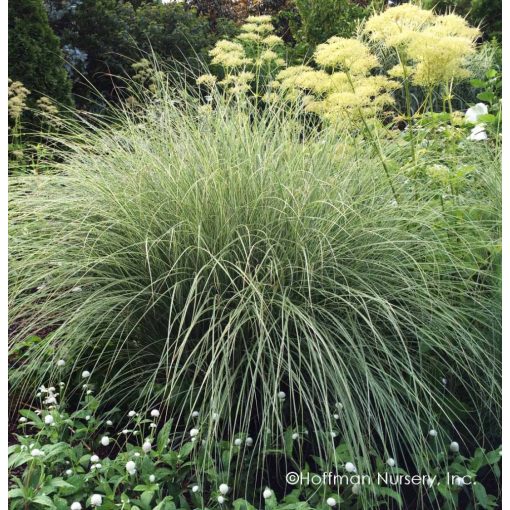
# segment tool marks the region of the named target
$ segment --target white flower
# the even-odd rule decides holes
[[[44,456],[44,452],[36,448],[35,448],[33,449],[32,449],[30,453],[31,453],[32,457],[39,457]]]
[[[220,495],[220,496],[217,497],[217,500],[219,504],[223,504],[225,502],[225,498],[224,497]]]
[[[355,495],[359,495],[359,494],[361,490],[361,484],[357,483],[352,485],[352,493]]]
[[[90,457],[90,461],[91,463],[95,463],[99,461],[100,460],[98,455],[95,454]]]
[[[224,483],[219,486],[219,491],[222,495],[226,495],[229,491],[229,486],[226,484]]]
[[[328,506],[333,507],[337,505],[337,501],[332,497],[328,497],[330,498],[327,498],[326,502]]]
[[[67,469],[65,472],[66,475],[71,476],[73,473],[72,469]]]
[[[152,483],[154,483],[156,479],[155,475],[153,474],[152,473],[149,477],[149,481]]]
[[[234,441],[234,445],[237,446],[241,446],[242,444],[242,440],[240,438],[236,438]]]
[[[62,387],[66,386],[65,385],[65,383],[61,381],[60,383],[59,381],[59,386]]]
[[[347,462],[344,467],[347,472],[351,473],[355,473],[356,471],[356,469],[355,465],[351,462]]]
[[[91,471],[94,470],[99,469],[103,466],[100,463],[96,463],[91,466]]]
[[[267,499],[271,497],[273,493],[271,489],[267,487],[266,487],[263,492],[263,494],[262,494],[264,499]]]
[[[90,499],[90,502],[92,506],[101,506],[102,504],[102,495],[98,494],[93,494]]]
[[[128,417],[134,417],[136,414],[137,413],[133,410],[128,412]]]
[[[487,115],[488,111],[487,105],[483,103],[477,103],[475,106],[471,107],[466,111],[465,116],[465,121],[472,123],[476,123],[481,115]]]
[[[73,502],[70,507],[70,510],[82,510],[82,506],[81,503],[77,502]]]
[[[130,430],[128,429],[124,429],[122,432],[122,434],[126,435],[130,433]]]
[[[198,437],[192,437],[191,440],[191,442],[195,442],[197,438]]]
[[[141,454],[139,452],[135,452],[134,455],[134,457],[138,458],[138,456],[139,458]]]
[[[65,366],[65,360],[63,359],[61,359],[57,361],[57,365],[58,367],[62,367]]]
[[[476,126],[471,130],[471,134],[467,137],[468,140],[473,141],[482,141],[488,139],[487,134],[485,130],[485,124],[480,124]]]
[[[88,414],[85,418],[86,421],[89,421],[91,418],[90,414],[89,416]]]
[[[279,392],[278,393],[278,397],[280,400],[284,400],[286,397],[286,396],[285,392],[281,391]]]
[[[333,414],[333,418],[336,420],[338,420],[340,418],[339,414],[335,414],[337,413]]]
[[[150,423],[149,427],[151,428],[155,428],[157,427],[156,423]]]
[[[152,446],[150,442],[149,441],[145,441],[142,446],[142,450],[146,453],[150,452],[152,448]]]
[[[198,435],[199,431],[198,429],[194,428],[192,429],[191,429],[189,433],[192,438]]]
[[[108,446],[110,443],[110,438],[107,436],[103,436],[100,441],[103,446]]]
[[[299,434],[297,433],[293,433],[292,435],[292,439],[295,440],[297,440],[299,438]]]
[[[91,373],[87,370],[86,370],[82,372],[82,378],[86,378],[90,377]]]
[[[155,409],[153,409],[150,413],[151,417],[152,417],[156,418],[160,416],[160,414],[159,410]]]
[[[25,423],[27,422],[27,418],[25,417],[21,417],[20,419],[19,417],[19,422],[21,423]]]
[[[212,413],[212,420],[214,421],[218,421],[220,417],[221,416],[217,413],[216,412]]]
[[[82,387],[83,390],[85,390],[89,387],[88,386],[87,384],[83,384]]]
[[[86,394],[89,395],[93,394],[92,393],[92,390],[87,390]]]
[[[465,485],[463,478],[459,476],[457,476],[454,478],[454,482],[457,486],[461,487]]]
[[[254,442],[252,438],[250,437],[248,437],[245,442],[246,445],[248,446],[252,446]]]
[[[46,425],[50,425],[54,423],[54,419],[52,415],[46,415],[44,418],[44,422]]]
[[[392,458],[388,458],[386,462],[388,466],[393,467],[394,467],[396,463],[394,459]]]
[[[113,422],[111,420],[107,420],[106,423],[106,425],[111,426],[113,425]]]
[[[459,444],[457,442],[453,441],[452,443],[451,441],[450,448],[449,446],[451,452],[455,452],[453,453],[459,452]]]
[[[134,475],[136,472],[136,465],[134,461],[128,461],[125,466],[127,471],[130,475]]]
[[[432,437],[436,437],[437,435],[437,431],[435,429],[431,429],[429,432],[429,435]]]
[[[192,486],[192,489],[191,489],[193,493],[195,493],[199,491],[199,486],[197,485]]]
[[[331,431],[330,434],[332,438],[336,438],[337,437],[337,433],[335,431]]]
[[[199,416],[199,412],[197,411],[193,411],[191,415],[194,419],[195,418]]]

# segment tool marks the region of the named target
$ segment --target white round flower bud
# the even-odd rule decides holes
[[[337,505],[337,501],[332,497],[328,497],[330,498],[327,498],[326,502],[328,506],[333,507]]]
[[[160,414],[159,410],[155,409],[153,409],[150,413],[151,417],[155,417],[155,418],[160,416]]]
[[[91,373],[87,370],[86,370],[82,372],[82,378],[86,378],[90,377]]]
[[[437,434],[437,430],[433,429],[432,428],[429,432],[429,436],[434,437],[436,437],[438,433]]]
[[[46,415],[44,418],[44,422],[46,425],[50,425],[54,423],[54,419],[52,415]]]
[[[242,444],[242,440],[240,438],[236,438],[234,441],[234,445],[237,446],[241,446]]]
[[[57,365],[58,367],[62,367],[65,366],[65,360],[63,359],[61,359],[57,361]]]
[[[193,418],[197,418],[199,416],[199,412],[197,411],[193,411],[191,415]]]
[[[145,441],[142,446],[142,450],[146,453],[150,452],[152,448],[152,446],[150,442],[149,441]]]
[[[224,497],[220,495],[220,496],[217,497],[217,500],[219,504],[223,504],[225,502],[225,498]]]
[[[251,437],[247,437],[249,438],[246,438],[245,444],[248,446],[253,446],[254,442],[254,441]]]
[[[153,474],[152,473],[149,477],[149,481],[150,483],[154,483],[156,479],[155,475]]]
[[[295,440],[297,440],[299,438],[299,434],[297,433],[293,433],[292,435],[292,439]]]
[[[226,495],[229,491],[229,486],[226,484],[224,483],[219,486],[219,491],[222,495]]]
[[[102,505],[102,495],[98,494],[93,494],[91,497],[90,501],[91,505],[96,507]]]
[[[199,434],[199,430],[195,428],[192,428],[189,433],[192,438],[198,435]]]
[[[345,469],[348,473],[352,473],[356,472],[356,469],[355,465],[351,462],[347,462],[344,467]]]
[[[82,506],[80,502],[73,502],[70,507],[70,510],[82,510]]]
[[[450,451],[455,453],[459,452],[460,447],[459,446],[458,442],[453,441],[450,445]]]
[[[137,413],[133,410],[132,410],[128,412],[128,417],[134,417],[136,414]]]
[[[396,464],[395,460],[392,458],[388,458],[386,462],[389,467],[394,467]]]
[[[199,490],[199,486],[197,485],[192,486],[192,489],[191,489],[193,493],[197,493]]]
[[[108,446],[110,443],[110,438],[107,436],[103,436],[100,441],[103,446]]]
[[[278,395],[277,395],[280,400],[284,400],[286,397],[286,393],[283,391],[278,392]]]
[[[99,461],[100,459],[98,458],[100,457],[95,454],[91,456],[90,461],[90,462],[95,463]]]
[[[262,494],[264,499],[267,499],[271,497],[273,493],[271,489],[267,487],[266,487]]]

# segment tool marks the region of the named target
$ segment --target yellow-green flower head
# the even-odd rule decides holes
[[[271,22],[271,17],[272,16],[268,15],[253,16],[248,16],[246,20],[249,23],[262,24],[266,24]]]
[[[243,32],[250,33],[267,34],[271,33],[274,29],[273,25],[269,23],[260,24],[252,23],[247,23],[243,25],[242,24],[241,29]]]
[[[414,72],[414,68],[408,65],[407,64],[404,68],[403,64],[398,64],[388,70],[387,73],[390,76],[394,78],[404,79],[404,78],[408,77],[408,78],[412,76]]]
[[[262,42],[266,45],[271,47],[274,46],[281,45],[283,44],[283,40],[279,36],[272,34],[264,38]]]
[[[279,57],[279,55],[275,52],[272,50],[268,49],[263,51],[260,55],[260,59],[265,62],[276,61]]]
[[[369,34],[371,39],[375,41],[381,41],[388,46],[394,47],[408,42],[412,37],[413,33],[421,30],[431,22],[434,17],[433,11],[426,10],[412,4],[406,3],[386,10],[382,13],[371,16],[367,21],[364,28],[364,32]]]
[[[315,61],[321,66],[327,68],[339,69],[354,74],[365,74],[375,67],[379,65],[377,58],[371,53],[368,47],[361,42],[355,39],[349,39],[334,36],[325,43],[319,45],[316,50],[314,56]]]
[[[229,68],[242,66],[251,63],[250,59],[246,57],[243,46],[239,43],[226,40],[221,40],[216,43],[215,47],[208,53],[213,57],[212,63],[221,65],[224,67]]]
[[[327,92],[330,88],[330,75],[324,71],[320,70],[315,70],[308,66],[302,65],[300,66],[295,66],[282,70],[277,76],[281,83],[281,87],[288,91],[293,91],[297,93],[300,91],[312,91],[319,94]]]
[[[211,88],[215,85],[217,80],[216,76],[215,76],[211,74],[206,74],[199,76],[196,81],[197,85],[203,85],[207,86]]]
[[[437,16],[435,17],[431,26],[428,31],[439,36],[453,36],[462,37],[472,41],[476,40],[481,35],[481,31],[477,28],[469,26],[465,18],[455,14],[446,14],[448,15]]]
[[[236,38],[242,41],[255,42],[257,43],[262,41],[262,37],[258,34],[253,32],[241,32]]]
[[[417,34],[410,42],[407,49],[408,56],[416,63],[415,70],[413,74],[413,82],[418,85],[429,87],[438,84],[443,84],[455,79],[459,79],[468,77],[469,73],[465,67],[466,57],[474,51],[474,46],[472,42],[464,37],[447,36],[439,37],[432,31],[427,30]]]

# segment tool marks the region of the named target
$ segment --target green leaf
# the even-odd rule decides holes
[[[56,507],[53,502],[48,496],[44,495],[38,495],[32,500],[33,502],[49,508],[56,509]]]
[[[482,101],[483,101],[491,103],[494,101],[495,97],[495,96],[492,92],[486,91],[479,93],[476,97]]]
[[[497,117],[495,115],[491,114],[483,114],[478,117],[478,122],[491,123],[495,122],[497,119]]]
[[[474,482],[472,487],[473,493],[478,504],[483,508],[488,508],[488,500],[486,491],[484,487],[481,483],[477,482]]]
[[[8,491],[8,499],[21,498],[25,497],[24,496],[24,492],[23,490],[19,488],[15,488]]]
[[[478,79],[474,79],[470,82],[473,87],[478,88],[483,88],[486,86],[486,82],[482,80]]]
[[[495,69],[491,69],[486,72],[486,78],[489,79],[495,78],[498,74],[498,73]]]
[[[157,438],[157,451],[160,453],[166,448],[170,434],[171,429],[173,421],[169,419],[164,425],[159,432]]]
[[[183,445],[179,451],[179,454],[180,460],[185,460],[189,455],[192,451],[194,447],[194,443],[192,442],[188,442]]]

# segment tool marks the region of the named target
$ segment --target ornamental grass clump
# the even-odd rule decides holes
[[[442,210],[424,185],[417,201],[404,182],[397,179],[398,205],[370,145],[342,143],[336,131],[309,127],[301,111],[279,105],[260,111],[248,100],[231,102],[217,94],[209,112],[190,93],[161,85],[145,99],[143,114],[119,111],[116,119],[75,133],[53,174],[11,179],[10,315],[13,347],[35,333],[44,338],[29,345],[29,355],[20,367],[23,377],[14,380],[13,394],[25,397],[33,380],[65,380],[83,372],[89,391],[96,387],[98,402],[139,411],[157,408],[164,419],[173,418],[175,427],[209,444],[212,438],[241,438],[243,454],[261,460],[272,453],[265,446],[273,441],[285,445],[284,429],[306,439],[306,447],[336,461],[332,448],[340,440],[348,445],[349,459],[359,472],[369,471],[369,451],[396,452],[403,447],[419,463],[420,452],[430,447],[426,434],[433,425],[441,433],[453,426],[466,441],[483,420],[497,417],[499,397],[499,317],[497,285],[491,248],[498,240],[497,184],[490,198],[488,181],[497,183],[498,167],[488,146],[475,148],[486,164],[474,184],[479,194],[469,194],[453,209]],[[466,406],[472,413],[461,414],[458,406]],[[448,377],[448,391],[440,381]]]

